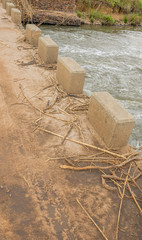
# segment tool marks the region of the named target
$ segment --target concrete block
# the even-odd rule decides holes
[[[86,74],[84,70],[76,61],[69,57],[62,57],[58,59],[57,67],[57,71],[56,76],[57,80],[63,87],[68,93],[77,94],[78,94],[82,93]]]
[[[11,9],[16,7],[15,6],[13,3],[7,2],[6,5],[6,11],[8,15],[11,15]]]
[[[11,0],[2,0],[2,4],[4,9],[6,9],[6,4],[7,2],[11,2]]]
[[[19,10],[16,8],[12,8],[11,11],[11,18],[14,23],[18,25],[21,24],[21,14],[20,10]]]
[[[32,24],[27,24],[26,27],[26,38],[29,42],[30,43],[35,46],[39,45],[38,44],[38,40],[42,33],[41,31],[36,25]]]
[[[119,148],[124,146],[128,144],[129,137],[134,126],[135,122],[135,120],[132,115],[125,110],[108,92],[96,92],[92,94],[88,111],[88,117],[90,122],[93,126],[96,131],[107,146],[113,148]]]
[[[39,55],[44,63],[47,64],[52,64],[57,63],[58,53],[59,46],[58,48],[58,46],[51,38],[47,37],[40,37],[38,41],[38,51]]]

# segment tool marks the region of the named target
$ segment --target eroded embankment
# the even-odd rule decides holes
[[[0,190],[0,238],[9,240],[26,239],[42,240],[49,239],[83,239],[90,240],[103,238],[100,233],[87,216],[83,209],[80,206],[79,202],[83,205],[89,214],[100,227],[108,239],[116,239],[118,218],[118,214],[120,203],[120,197],[127,182],[126,178],[129,165],[124,165],[128,168],[122,168],[125,161],[132,162],[137,158],[130,147],[114,153],[123,154],[124,159],[106,154],[100,151],[91,149],[52,135],[38,130],[39,127],[64,136],[68,133],[68,137],[75,140],[97,146],[103,148],[98,139],[93,129],[86,118],[86,111],[88,104],[88,98],[84,97],[78,98],[67,95],[56,82],[55,73],[56,65],[44,65],[39,58],[37,53],[37,49],[24,41],[24,30],[14,25],[0,5],[0,108],[1,115],[0,120]],[[125,197],[121,211],[119,234],[120,239],[140,240],[141,235],[141,218],[140,211],[131,197]],[[131,173],[133,180],[128,179],[131,190],[137,194],[136,199],[140,205],[140,190],[135,183],[136,180],[139,187],[141,184],[141,178],[136,179],[140,173],[133,162]],[[60,164],[75,167],[90,166],[90,169],[98,164],[99,160],[99,170],[81,171],[68,171],[60,168]],[[113,182],[109,186],[103,179],[103,186],[100,178],[102,174],[111,175]],[[101,169],[101,167],[111,166],[122,163],[122,165],[108,169]],[[48,102],[52,103],[50,107],[46,106]]]

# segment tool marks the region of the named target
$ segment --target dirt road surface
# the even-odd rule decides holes
[[[60,134],[64,136],[69,130],[76,115],[63,112],[63,109],[73,101],[79,101],[74,104],[86,103],[87,99],[83,100],[78,99],[68,98],[60,91],[55,83],[55,70],[51,69],[57,66],[48,66],[48,70],[43,66],[38,57],[37,50],[32,48],[29,44],[24,41],[24,29],[13,24],[0,3],[0,240],[90,240],[99,240],[104,239],[100,233],[84,212],[76,200],[77,198],[100,227],[108,238],[110,240],[115,240],[116,225],[120,200],[117,193],[109,191],[102,186],[99,172],[95,171],[76,172],[61,169],[60,165],[67,162],[61,158],[64,156],[86,154],[88,150],[81,146],[65,140],[62,144],[62,139],[38,130],[38,126]],[[138,209],[132,200],[126,198],[123,205],[123,212],[120,223],[119,240],[138,240],[142,239],[142,219]],[[75,124],[69,133],[69,137],[82,141],[83,135],[85,141],[91,144],[99,145],[98,141],[93,137],[93,130],[86,118],[86,113],[81,113],[79,121],[81,125]],[[46,113],[42,115],[33,105]],[[49,102],[54,107],[48,109]],[[28,102],[24,95],[29,99],[33,106]]]

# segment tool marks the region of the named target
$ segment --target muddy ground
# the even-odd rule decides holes
[[[59,90],[55,80],[56,66],[43,66],[38,57],[37,50],[24,41],[24,28],[15,26],[0,5],[0,239],[3,240],[68,240],[99,240],[104,239],[76,201],[77,198],[110,240],[115,240],[117,218],[120,201],[117,191],[113,192],[106,189],[101,185],[100,171],[92,171],[76,172],[69,170],[64,170],[60,168],[60,164],[69,164],[62,157],[74,155],[97,153],[74,143],[67,141],[62,142],[62,139],[38,130],[38,126],[65,136],[76,116],[78,120],[73,126],[68,136],[75,139],[99,146],[103,147],[98,137],[94,137],[95,133],[88,121],[86,115],[86,110],[76,114],[63,112],[72,102],[74,107],[78,104],[88,105],[88,98],[78,99],[67,96]],[[123,205],[119,233],[119,240],[138,240],[142,239],[142,219],[139,211],[132,199],[125,198]],[[42,114],[29,103],[25,98],[23,92],[33,104],[48,115]],[[141,184],[141,177],[138,182]],[[52,106],[48,110],[48,105]],[[129,146],[126,151],[130,151]]]

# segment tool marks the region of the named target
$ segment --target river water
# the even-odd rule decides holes
[[[136,123],[130,138],[129,143],[136,148],[142,144],[142,29],[127,28],[127,29],[115,27],[103,27],[99,26],[95,27],[88,26],[76,27],[51,26],[43,25],[41,29],[44,35],[49,36],[59,45],[59,55],[71,57],[77,61],[86,71],[86,76],[84,90],[89,96],[93,92],[107,91],[124,106],[124,108],[134,116],[136,120]]]

